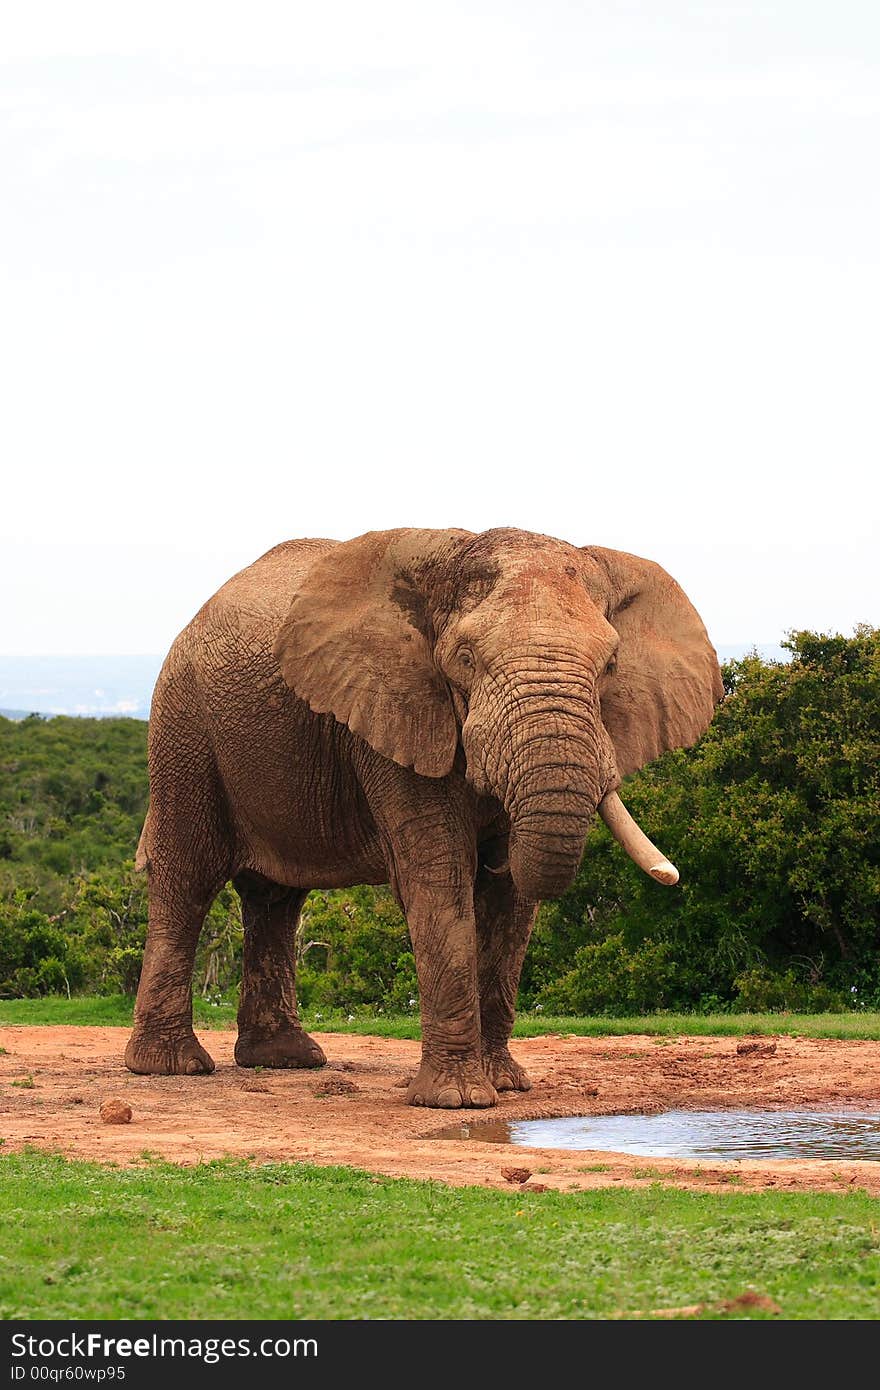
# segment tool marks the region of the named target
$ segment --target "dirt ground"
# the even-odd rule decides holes
[[[417,1067],[419,1043],[337,1034],[318,1035],[330,1063],[319,1071],[245,1071],[232,1064],[233,1032],[211,1033],[203,1037],[218,1066],[211,1077],[143,1077],[129,1074],[122,1064],[126,1028],[3,1026],[0,1035],[0,1125],[5,1152],[32,1145],[76,1157],[133,1165],[147,1154],[186,1164],[232,1154],[266,1160],[352,1165],[378,1173],[505,1188],[512,1184],[567,1190],[664,1181],[677,1186],[717,1190],[771,1188],[843,1190],[851,1184],[880,1196],[880,1161],[745,1161],[717,1164],[580,1151],[564,1151],[433,1138],[439,1129],[484,1118],[522,1119],[564,1115],[734,1107],[880,1103],[880,1042],[797,1039],[766,1039],[549,1036],[515,1042],[512,1051],[532,1074],[532,1092],[504,1095],[496,1111],[447,1112],[407,1107],[403,1100],[405,1084]],[[105,1124],[98,1115],[103,1102],[119,1099],[132,1107],[130,1124]],[[752,1040],[760,1049],[741,1055],[736,1047]],[[15,1085],[31,1076],[34,1085]]]

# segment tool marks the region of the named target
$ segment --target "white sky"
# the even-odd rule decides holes
[[[642,553],[663,562],[690,592],[717,643],[774,642],[790,627],[838,629],[877,619],[880,435],[880,7],[872,0],[686,4],[685,0],[501,0],[497,3],[348,0],[131,4],[44,2],[6,7],[0,37],[0,595],[0,652],[160,652],[220,582],[281,539],[407,525],[518,526]]]

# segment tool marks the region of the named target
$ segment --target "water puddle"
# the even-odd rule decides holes
[[[555,1149],[610,1151],[643,1156],[722,1160],[753,1159],[880,1159],[880,1110],[743,1109],[704,1111],[671,1110],[657,1114],[624,1114],[507,1121],[458,1122],[434,1137]]]

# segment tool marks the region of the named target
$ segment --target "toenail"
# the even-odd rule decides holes
[[[461,1094],[457,1089],[451,1088],[446,1088],[438,1093],[437,1102],[438,1106],[442,1108],[459,1108],[462,1103],[462,1098]]]

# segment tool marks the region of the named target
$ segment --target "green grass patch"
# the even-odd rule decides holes
[[[548,1017],[529,1013],[518,1017],[514,1030],[514,1036],[529,1037],[557,1033],[579,1036],[619,1036],[638,1034],[660,1037],[693,1036],[729,1036],[758,1035],[851,1039],[880,1039],[880,1012],[865,1012],[847,1014],[831,1013],[807,1014],[784,1013],[726,1014],[681,1014],[663,1013],[615,1018],[597,1017]]]
[[[39,998],[0,1000],[0,1024],[44,1025],[131,1026],[134,1003],[133,997],[120,994],[102,996],[46,996]],[[198,1027],[228,1028],[235,1025],[237,1002],[225,1000],[215,1005],[197,996],[194,1000],[194,1017]]]
[[[780,1035],[848,1039],[880,1039],[880,1012],[864,1012],[815,1014],[773,1013],[749,1014],[649,1014],[617,1018],[549,1016],[537,1013],[522,1013],[516,1020],[514,1036],[533,1037],[554,1033],[577,1036],[617,1036],[635,1034],[662,1037],[689,1035]],[[134,999],[121,995],[68,997],[58,996],[0,1001],[0,1024],[131,1025]],[[310,1030],[365,1034],[395,1038],[420,1038],[418,1014],[391,1015],[360,1011],[354,1015],[327,1009],[303,1011],[303,1022]],[[198,1028],[233,1028],[237,1005],[233,998],[214,1003],[197,996],[194,1001],[194,1015]]]
[[[355,1170],[286,1164],[259,1165],[230,1160],[187,1168],[153,1162],[139,1168],[113,1169],[34,1152],[0,1157],[0,1317],[5,1319],[304,1318],[333,1319],[538,1319],[601,1318],[733,1298],[750,1289],[775,1299],[787,1319],[873,1319],[880,1315],[880,1242],[878,1201],[863,1194],[729,1193],[722,1197],[661,1188],[530,1194],[378,1178]],[[736,1315],[767,1317],[760,1309]]]

